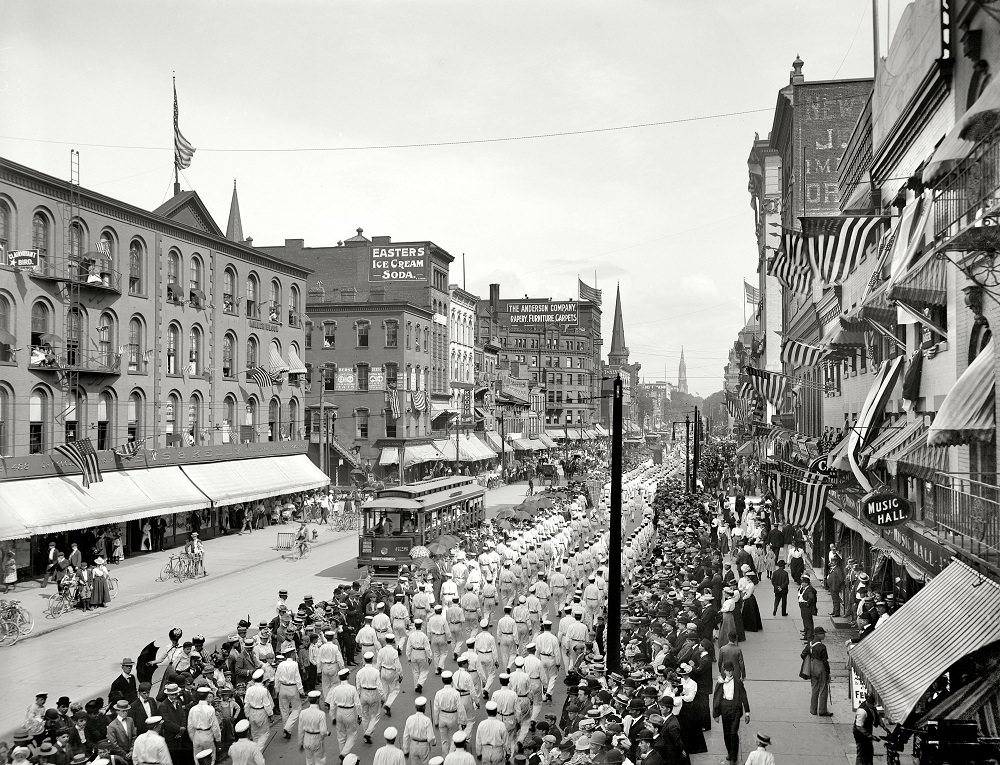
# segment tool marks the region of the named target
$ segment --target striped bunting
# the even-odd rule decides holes
[[[782,342],[781,361],[793,368],[811,367],[819,363],[824,352],[822,348],[795,339],[789,338]]]
[[[788,378],[782,375],[758,369],[748,365],[744,368],[747,376],[747,381],[754,390],[778,409],[782,408],[787,388]]]
[[[826,216],[822,217],[801,217],[802,239],[806,240],[806,250],[816,278],[824,284],[837,284],[842,282],[855,268],[868,249],[877,245],[887,218],[880,216]]]
[[[783,228],[782,245],[769,264],[768,273],[777,279],[785,288],[798,293],[807,294],[811,291],[812,283],[812,271],[809,265],[808,259],[805,255],[804,242],[798,231]]]
[[[401,404],[398,390],[394,387],[386,389],[385,393],[388,405],[393,419],[398,419],[401,415]]]
[[[781,485],[783,496],[783,505],[785,521],[794,526],[802,527],[807,533],[811,533],[813,528],[820,518],[825,507],[830,487],[829,483],[821,483],[807,480],[802,482],[790,476],[782,476]]]

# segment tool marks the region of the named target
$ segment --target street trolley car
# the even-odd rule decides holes
[[[362,528],[359,537],[358,567],[368,566],[378,576],[396,576],[400,565],[411,563],[410,550],[415,546],[429,544],[443,534],[455,534],[482,524],[485,519],[485,489],[472,477],[457,476],[430,480],[383,489],[376,498],[362,504]]]

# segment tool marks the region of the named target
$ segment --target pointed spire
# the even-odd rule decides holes
[[[688,393],[688,387],[686,369],[686,365],[683,346],[682,347],[679,364],[678,381],[678,390],[683,393]]]
[[[616,300],[612,334],[609,355],[609,363],[613,366],[621,366],[627,364],[629,351],[625,343],[625,338],[619,285],[616,289]]]
[[[232,241],[242,243],[244,239],[236,186],[236,181],[234,178],[234,184],[231,205],[226,233],[226,238]]]

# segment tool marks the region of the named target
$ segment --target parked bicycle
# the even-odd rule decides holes
[[[181,582],[188,579],[206,575],[201,560],[187,554],[182,553],[170,556],[167,563],[163,566],[156,581],[165,581],[172,579]],[[117,590],[117,582],[112,593],[112,598]]]
[[[0,620],[10,620],[14,622],[20,636],[26,635],[32,632],[34,625],[34,618],[32,614],[17,601],[0,600]]]
[[[45,615],[49,618],[55,618],[73,609],[82,602],[76,586],[54,593],[48,597],[45,609]]]
[[[12,619],[0,619],[0,647],[6,647],[14,645],[19,639],[21,635],[17,622]]]

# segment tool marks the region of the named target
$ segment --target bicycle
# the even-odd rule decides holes
[[[157,578],[157,581],[166,581],[170,578],[180,582],[188,578],[193,578],[198,575],[196,561],[187,554],[170,555],[167,563],[162,568]],[[117,580],[115,580],[114,589],[112,598],[117,590]]]
[[[56,618],[64,613],[73,610],[79,600],[75,592],[66,591],[54,593],[48,597],[45,609],[45,613],[48,618]]]
[[[34,625],[34,617],[28,610],[23,607],[19,601],[14,601],[0,600],[0,619],[11,619],[17,624],[20,635],[26,635],[32,632]]]
[[[0,619],[0,647],[6,647],[14,645],[18,641],[21,636],[17,623],[11,619]]]
[[[110,595],[112,599],[116,598],[119,593],[119,583],[116,577],[108,577],[108,583]]]

